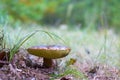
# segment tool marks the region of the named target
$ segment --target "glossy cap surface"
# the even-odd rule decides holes
[[[58,45],[42,45],[38,46],[34,46],[27,49],[28,52],[33,55],[40,57],[42,57],[50,59],[55,59],[64,57],[68,55],[71,49],[69,47]]]

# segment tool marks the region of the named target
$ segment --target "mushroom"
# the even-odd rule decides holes
[[[51,59],[56,59],[64,57],[68,55],[71,49],[69,47],[58,45],[41,45],[39,46],[34,46],[27,49],[27,51],[31,54],[39,57],[43,57],[43,66],[47,68],[49,68],[53,66],[53,60]]]

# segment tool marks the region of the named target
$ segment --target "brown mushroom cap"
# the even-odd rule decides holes
[[[67,56],[69,53],[71,49],[69,47],[57,45],[42,45],[38,46],[34,46],[30,48],[27,49],[28,52],[33,55],[46,58],[51,59],[61,58]]]

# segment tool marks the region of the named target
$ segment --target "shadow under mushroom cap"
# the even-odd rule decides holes
[[[64,57],[68,55],[71,49],[69,47],[58,45],[41,45],[39,46],[34,46],[30,48],[27,49],[28,52],[33,55],[40,57],[42,57],[50,59],[55,59]]]

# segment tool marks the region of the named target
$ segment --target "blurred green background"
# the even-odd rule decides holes
[[[18,22],[19,23],[36,23],[42,25],[55,25],[65,24],[70,25],[72,26],[77,25],[83,28],[88,27],[96,29],[106,27],[106,26],[114,28],[114,29],[118,29],[120,25],[120,4],[119,6],[120,0],[11,0],[1,0],[0,3],[0,22],[3,23],[7,20],[9,23],[13,24]]]
[[[72,58],[76,60],[80,63],[85,62],[85,66],[93,67],[94,64],[100,63],[104,63],[109,65],[118,67],[120,70],[120,38],[118,34],[116,34],[118,30],[119,33],[120,25],[120,0],[0,0],[0,24],[1,34],[2,32],[1,26],[2,28],[3,26],[4,33],[6,38],[5,39],[6,47],[12,49],[15,45],[19,46],[19,41],[25,37],[26,37],[25,34],[27,34],[33,31],[38,30],[44,30],[57,35],[61,37],[59,38],[53,36],[53,40],[45,34],[43,33],[39,33],[33,36],[33,38],[29,39],[22,47],[26,49],[31,46],[41,44],[54,45],[59,44],[63,44],[69,46],[70,46],[71,50],[72,50],[69,56],[65,58],[60,61],[60,67],[63,67],[68,68],[65,66],[67,61],[69,62]],[[80,64],[79,70],[83,68]],[[62,42],[61,39],[62,38],[66,43]],[[73,79],[76,80],[82,80],[81,78],[79,79]],[[86,65],[86,62],[90,64]],[[116,32],[113,31],[116,30]]]

